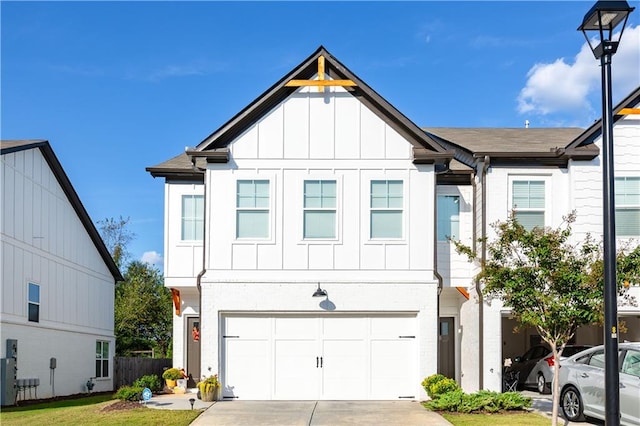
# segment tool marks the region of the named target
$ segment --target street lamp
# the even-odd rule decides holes
[[[600,59],[601,63],[603,112],[602,117],[603,172],[604,275],[604,303],[605,319],[604,334],[605,356],[605,423],[609,426],[616,426],[620,424],[619,390],[617,304],[616,258],[614,185],[615,180],[614,173],[611,73],[611,57],[616,52],[629,15],[634,9],[625,1],[598,1],[585,16],[578,30],[582,31],[596,59]],[[617,36],[612,32],[621,22],[622,26]],[[600,42],[597,46],[593,46],[591,37]]]

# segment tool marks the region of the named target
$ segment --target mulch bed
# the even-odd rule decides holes
[[[115,402],[106,406],[101,409],[102,412],[107,412],[127,410],[146,408],[138,402],[119,400]]]

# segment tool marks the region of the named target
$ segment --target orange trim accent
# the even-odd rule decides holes
[[[176,315],[179,316],[181,312],[181,306],[180,291],[176,289],[172,288],[171,289],[172,297]]]
[[[640,114],[640,108],[624,108],[620,110],[616,115],[625,115],[636,114]]]
[[[469,293],[467,292],[465,288],[461,287],[456,287],[457,290],[468,300],[470,297]]]

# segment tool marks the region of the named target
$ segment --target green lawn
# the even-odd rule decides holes
[[[550,419],[535,413],[510,413],[488,414],[467,414],[445,413],[440,413],[443,417],[455,426],[482,426],[486,425],[497,426],[548,426],[550,423]]]
[[[112,399],[111,395],[100,395],[91,397],[29,405],[28,406],[3,408],[0,414],[0,424],[5,425],[120,425],[138,424],[143,425],[153,425],[180,426],[189,425],[201,412],[197,410],[166,410],[143,407],[129,410],[102,411],[103,408],[118,401]]]

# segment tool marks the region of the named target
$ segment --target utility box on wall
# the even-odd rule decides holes
[[[0,405],[4,406],[9,405],[15,405],[17,388],[16,390],[16,377],[17,375],[16,362],[14,358],[2,358],[0,361]]]

